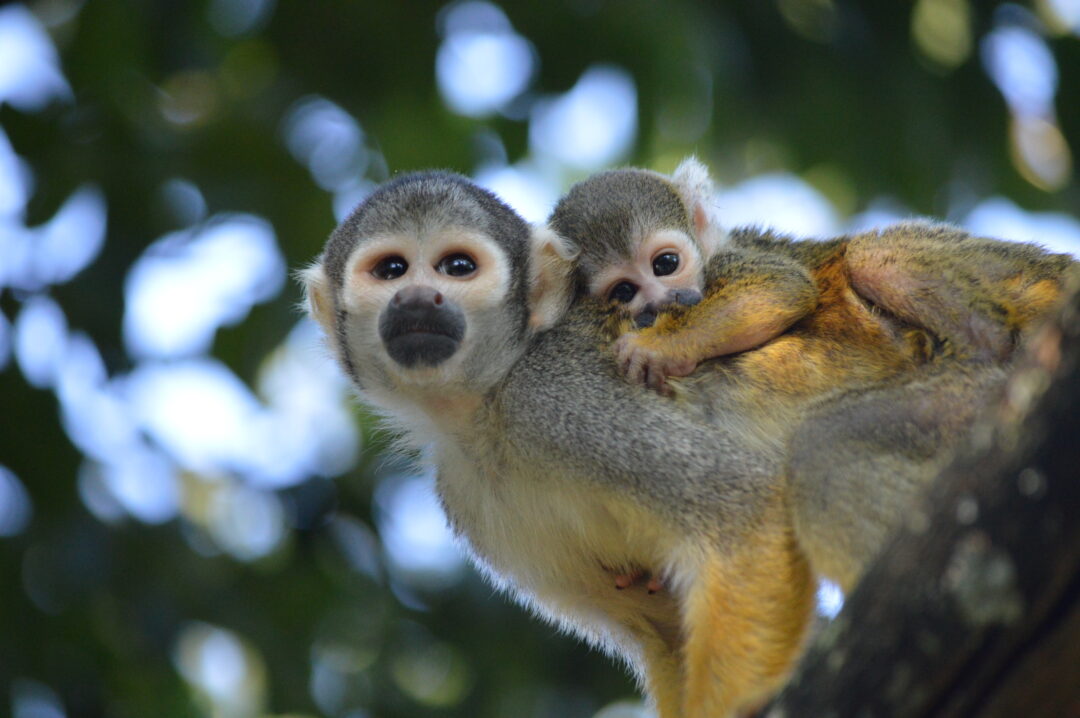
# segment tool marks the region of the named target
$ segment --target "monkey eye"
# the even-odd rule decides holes
[[[440,260],[436,266],[437,270],[451,277],[461,277],[469,275],[476,271],[477,267],[476,262],[469,255],[461,253],[455,253],[447,256]]]
[[[372,270],[372,274],[377,278],[381,280],[390,280],[398,278],[405,274],[409,265],[405,259],[396,255],[381,258]]]
[[[616,284],[609,292],[609,299],[621,303],[629,303],[636,295],[639,287],[627,281],[623,281]]]
[[[666,276],[674,273],[679,268],[679,255],[675,253],[669,252],[660,255],[653,259],[652,264],[653,271],[655,276]]]

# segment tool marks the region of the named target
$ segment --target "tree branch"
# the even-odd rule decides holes
[[[766,714],[770,717],[887,716],[893,718],[941,716],[1048,716],[1080,718],[1080,407],[1080,294],[1075,293],[1060,314],[1032,340],[1030,349],[1009,380],[1005,398],[973,431],[971,440],[905,521],[905,525],[848,599],[844,610],[816,641],[790,685]]]

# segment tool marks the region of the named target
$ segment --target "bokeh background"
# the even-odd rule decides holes
[[[849,0],[743,0],[739,2],[556,0],[544,3],[207,0],[188,2],[40,0],[0,7],[0,712],[15,718],[210,716],[640,718],[646,714],[620,667],[526,615],[480,581],[454,545],[422,469],[387,452],[388,438],[356,404],[297,307],[300,292],[288,273],[313,259],[333,225],[376,184],[401,171],[437,166],[467,173],[537,221],[572,182],[609,165],[636,164],[668,172],[689,152],[709,163],[718,182],[717,207],[728,224],[756,223],[819,236],[923,214],[947,219],[979,232],[1080,252],[1080,195],[1074,163],[1080,140],[1080,0],[1013,3],[930,0],[855,3]]]

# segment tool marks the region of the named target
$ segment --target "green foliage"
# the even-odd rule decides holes
[[[35,176],[26,224],[45,222],[74,190],[88,181],[102,188],[109,212],[105,249],[85,271],[48,291],[66,313],[68,325],[92,337],[111,377],[133,368],[122,334],[125,275],[150,242],[190,224],[161,189],[178,177],[200,189],[209,213],[246,212],[268,219],[290,269],[313,259],[335,222],[331,196],[287,149],[283,121],[302,98],[324,96],[357,119],[364,133],[366,182],[417,168],[444,167],[471,174],[490,158],[492,142],[511,164],[530,156],[528,106],[538,98],[567,92],[595,62],[627,69],[637,86],[638,133],[623,161],[669,170],[686,153],[697,152],[727,185],[764,172],[784,170],[804,177],[845,213],[859,212],[884,195],[920,213],[948,215],[967,197],[1003,195],[1032,210],[1075,210],[1080,202],[1076,181],[1033,182],[1010,150],[1010,110],[979,61],[979,44],[1007,12],[1036,12],[957,1],[970,20],[940,42],[961,44],[942,55],[913,35],[912,4],[813,0],[717,3],[580,0],[505,5],[513,29],[533,44],[539,69],[527,91],[504,112],[472,119],[452,112],[440,97],[435,72],[441,2],[279,1],[264,21],[231,35],[211,21],[222,2],[165,3],[107,0],[83,3],[41,1],[30,7],[47,21],[73,96],[34,113],[0,105],[0,126]],[[581,717],[635,692],[620,667],[530,617],[473,576],[425,589],[388,569],[375,524],[372,493],[386,476],[385,440],[363,409],[355,410],[365,438],[360,462],[344,476],[315,478],[273,493],[287,512],[287,533],[275,550],[250,562],[229,556],[204,532],[199,506],[220,479],[183,473],[181,517],[155,526],[127,517],[109,523],[90,513],[76,482],[85,459],[67,438],[55,394],[29,386],[13,360],[0,373],[4,428],[0,433],[0,462],[21,479],[34,503],[27,530],[0,540],[0,705],[48,686],[71,717],[287,715],[368,717],[463,716]],[[217,331],[212,354],[250,385],[298,320],[299,289],[291,283],[274,300],[255,306],[244,323]],[[199,691],[199,681],[184,673],[185,652],[224,634],[237,637],[251,709]],[[1080,142],[1080,40],[1047,31],[1059,76],[1054,124],[1068,143]],[[30,294],[0,284],[0,312],[12,322]],[[563,167],[553,174],[562,189],[585,170]]]

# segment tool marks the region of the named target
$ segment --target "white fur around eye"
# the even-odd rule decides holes
[[[425,279],[447,296],[461,304],[463,309],[492,307],[504,302],[508,294],[511,276],[510,264],[502,247],[485,234],[451,227],[431,234],[430,238],[421,248],[422,273]],[[444,258],[456,254],[468,255],[476,264],[476,270],[467,276],[455,277],[443,273],[437,268]]]
[[[417,250],[416,243],[396,236],[386,236],[371,239],[359,245],[346,260],[339,302],[339,306],[355,317],[376,316],[398,290],[411,280],[416,260]],[[410,265],[404,276],[394,279],[380,279],[373,275],[372,271],[379,261],[390,256],[400,256]]]
[[[356,248],[345,264],[342,305],[348,309],[358,311],[380,309],[401,287],[420,283],[435,288],[445,295],[467,306],[490,306],[505,301],[510,283],[511,271],[508,259],[500,246],[484,234],[451,227],[430,231],[418,236],[389,235],[371,238]],[[445,258],[455,254],[468,255],[478,265],[474,273],[455,278],[439,270],[439,265]],[[381,280],[371,272],[380,261],[391,256],[400,256],[409,265],[403,276]]]
[[[675,272],[663,278],[673,280],[685,276],[697,276],[702,265],[702,252],[694,241],[684,231],[667,229],[652,233],[642,244],[636,256],[636,261],[640,271],[652,275],[651,268],[652,262],[659,256],[668,252],[676,253],[679,257],[679,266]]]

